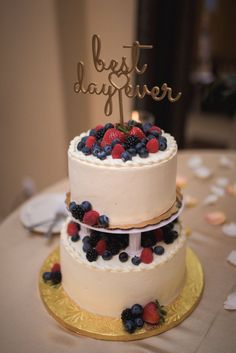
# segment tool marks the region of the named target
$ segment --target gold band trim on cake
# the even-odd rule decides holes
[[[179,187],[177,187],[176,190],[176,198],[175,203],[171,206],[172,207],[162,214],[152,219],[141,222],[136,224],[118,225],[113,225],[108,227],[107,230],[124,230],[141,229],[149,226],[153,226],[158,224],[162,221],[165,221],[178,212],[182,205],[183,197],[181,191]],[[71,201],[71,196],[70,192],[67,192],[65,202],[68,208]],[[96,225],[92,227],[96,228]]]
[[[120,319],[99,316],[82,309],[73,302],[65,292],[61,284],[54,286],[44,282],[42,278],[42,274],[50,269],[54,263],[59,261],[59,249],[57,248],[45,260],[40,271],[39,278],[39,289],[41,298],[49,314],[61,324],[65,328],[75,333],[93,338],[104,340],[119,341],[128,341],[141,339],[157,335],[170,329],[182,322],[195,309],[199,302],[203,291],[204,283],[204,276],[201,264],[195,253],[189,248],[187,248],[186,261],[186,278],[184,287],[178,297],[169,305],[165,307],[167,314],[164,324],[155,326],[145,324],[143,328],[132,334],[127,333],[124,329]]]

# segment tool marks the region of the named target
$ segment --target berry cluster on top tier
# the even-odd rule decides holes
[[[58,263],[54,263],[52,267],[50,272],[44,272],[42,276],[42,277],[45,283],[50,282],[54,285],[59,284],[61,282],[62,278],[60,264]]]
[[[77,146],[77,150],[80,151],[86,155],[92,155],[101,160],[103,160],[110,156],[114,159],[120,159],[126,162],[133,159],[131,157],[138,156],[144,158],[148,157],[149,153],[155,153],[159,151],[164,151],[167,147],[167,139],[162,135],[162,131],[159,127],[147,122],[143,124],[137,122],[133,120],[129,120],[124,126],[114,125],[108,122],[105,126],[101,125],[96,126],[94,129],[90,130],[89,134],[83,137],[79,142]]]
[[[98,226],[104,228],[110,227],[109,226],[109,218],[105,215],[101,215],[96,211],[92,209],[92,204],[88,201],[84,201],[80,204],[75,203],[77,202],[72,201],[69,205],[69,210],[74,218],[88,225],[93,226]]]
[[[131,308],[127,308],[123,310],[121,314],[121,318],[123,325],[125,329],[128,333],[134,333],[136,329],[139,329],[143,327],[144,323],[145,322],[153,325],[162,324],[165,320],[165,315],[167,314],[163,307],[163,306],[160,305],[158,301],[154,301],[156,302],[150,302],[143,307],[139,304],[134,304]]]

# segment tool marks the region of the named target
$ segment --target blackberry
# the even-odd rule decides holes
[[[60,283],[62,278],[61,273],[60,271],[54,271],[56,272],[51,272],[51,280],[53,284],[58,284]]]
[[[71,213],[74,218],[79,220],[82,221],[85,213],[84,209],[79,205],[75,204],[77,205],[75,205],[71,208],[70,209]]]
[[[128,149],[136,146],[140,141],[137,136],[131,135],[127,137],[125,141],[125,148]]]
[[[142,233],[141,238],[141,246],[144,248],[151,247],[155,245],[156,243],[156,238],[154,233],[150,231],[151,232],[148,232]]]
[[[99,129],[96,133],[96,139],[98,140],[102,139],[106,131],[105,128],[103,128]]]
[[[91,246],[91,247],[95,247],[100,239],[101,239],[101,233],[97,231],[92,231],[90,236],[90,240],[89,242]]]
[[[127,308],[123,310],[121,314],[121,320],[124,321],[129,320],[133,318],[132,312],[130,308]]]
[[[86,257],[89,262],[92,262],[97,260],[98,254],[96,250],[92,248],[88,250],[86,254]]]
[[[108,247],[108,249],[112,254],[113,255],[117,255],[119,253],[120,249],[119,242],[113,241],[109,243],[107,249]]]
[[[138,122],[134,120],[129,120],[128,122],[128,126],[131,127],[136,126],[134,127],[138,127],[142,130],[143,130],[143,126],[142,123]]]

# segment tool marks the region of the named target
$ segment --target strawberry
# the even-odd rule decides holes
[[[113,149],[112,152],[112,158],[115,159],[120,159],[123,152],[125,152],[125,151],[124,147],[120,144],[116,144]]]
[[[78,229],[78,224],[74,222],[73,223],[72,221],[68,223],[67,228],[67,233],[70,237],[71,236],[77,235],[79,228]]]
[[[141,140],[145,138],[145,134],[143,132],[140,128],[134,126],[134,128],[133,126],[130,132],[130,136],[131,135],[135,136],[139,138],[139,140]]]
[[[161,131],[161,127],[160,129],[159,127],[154,125],[155,126],[152,126],[149,130],[149,132],[156,131],[159,133],[161,133],[162,129]]]
[[[159,149],[159,143],[157,139],[156,138],[152,138],[154,139],[149,140],[146,145],[146,147],[149,153],[156,153]]]
[[[154,230],[154,232],[155,238],[157,242],[162,241],[164,238],[164,233],[162,228],[158,228]]]
[[[103,128],[105,126],[101,125],[97,125],[95,128],[95,131],[97,131]]]
[[[91,226],[96,225],[98,223],[99,213],[97,211],[91,210],[87,212],[84,215],[83,219],[83,223],[84,223]]]
[[[60,272],[60,264],[58,263],[54,263],[51,269],[51,272]]]
[[[115,128],[109,128],[105,133],[101,142],[101,146],[103,149],[106,145],[110,145],[114,139],[119,139],[121,143],[123,143],[125,139],[125,135],[124,133],[120,131]]]
[[[100,239],[97,244],[95,248],[95,249],[99,255],[102,255],[106,249],[106,241],[104,239]]]
[[[144,306],[143,311],[142,317],[143,321],[144,321],[149,324],[160,324],[164,322],[165,320],[166,311],[162,308],[164,307],[160,305],[158,301],[154,301],[156,302],[151,302]]]
[[[142,262],[146,264],[150,264],[153,260],[153,252],[151,248],[143,248],[142,253],[141,251],[141,255],[140,257]]]
[[[96,142],[96,138],[93,136],[89,136],[86,141],[85,146],[89,148],[93,148],[92,147]]]

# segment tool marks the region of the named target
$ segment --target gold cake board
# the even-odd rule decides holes
[[[39,289],[42,300],[49,313],[65,328],[75,333],[93,338],[104,340],[119,341],[128,341],[142,339],[157,335],[170,329],[182,322],[187,316],[191,314],[198,304],[204,287],[204,277],[201,264],[195,253],[189,248],[187,248],[186,261],[186,279],[185,284],[180,294],[174,302],[165,307],[167,314],[166,319],[164,324],[155,326],[145,324],[143,328],[136,331],[132,334],[127,333],[124,329],[121,320],[113,318],[99,316],[86,311],[77,306],[69,297],[65,292],[61,284],[57,285],[52,285],[43,281],[42,276],[43,273],[50,270],[52,264],[59,261],[59,248],[57,248],[45,260],[40,271],[39,280]]]

